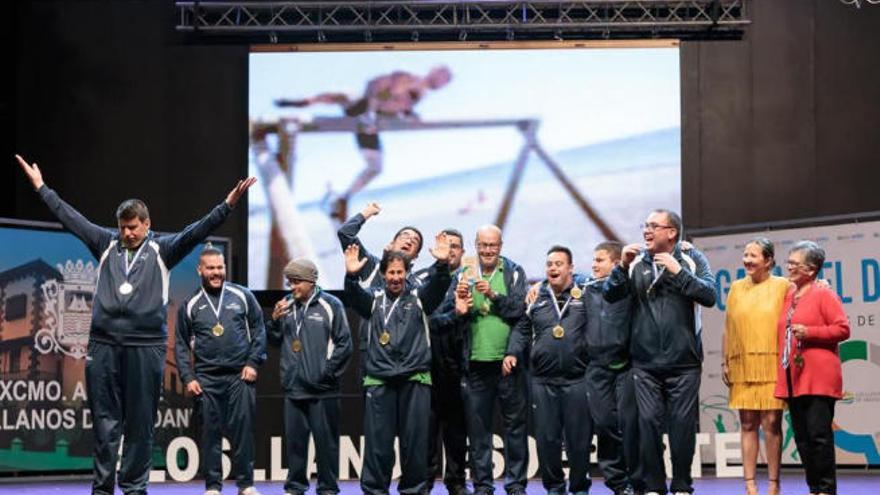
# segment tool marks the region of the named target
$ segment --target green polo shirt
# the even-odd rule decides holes
[[[481,293],[474,291],[473,295],[474,305],[471,311],[472,319],[471,328],[472,342],[470,360],[475,361],[501,361],[505,357],[510,333],[510,327],[502,318],[495,314],[492,302]],[[492,273],[482,275],[483,280],[489,280],[492,291],[500,295],[506,295],[507,291],[504,281],[504,271],[503,264],[499,260],[499,265],[493,277]]]

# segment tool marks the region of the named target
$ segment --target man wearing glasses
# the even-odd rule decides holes
[[[695,446],[695,437],[698,418],[698,397],[702,363],[699,306],[713,306],[716,300],[714,277],[705,256],[695,249],[683,250],[679,242],[683,224],[677,214],[668,210],[659,209],[651,212],[642,228],[644,244],[630,244],[624,248],[620,262],[604,285],[604,296],[610,303],[632,296],[631,355],[634,385],[639,417],[640,444],[643,479],[647,495],[667,493],[662,437],[667,425],[673,471],[669,491],[679,495],[694,492],[690,472]]]
[[[384,279],[379,273],[379,267],[380,257],[373,254],[367,250],[358,237],[360,230],[369,219],[381,212],[380,206],[374,202],[369,202],[361,212],[353,216],[340,227],[337,233],[343,253],[350,244],[356,244],[359,248],[360,259],[368,259],[356,275],[362,287],[369,289],[384,288]],[[395,235],[390,243],[385,247],[384,251],[402,251],[413,263],[418,256],[423,244],[421,232],[413,226],[403,226]],[[421,271],[422,278],[426,277],[431,272]]]
[[[455,309],[459,327],[463,332],[464,395],[473,483],[475,493],[489,494],[493,493],[492,428],[496,398],[500,403],[504,431],[505,489],[508,494],[525,494],[528,459],[526,421],[527,415],[527,390],[525,366],[517,366],[507,375],[502,374],[502,362],[506,354],[511,329],[525,312],[524,301],[528,288],[525,272],[519,265],[501,255],[502,241],[502,230],[494,225],[485,225],[477,231],[475,243],[479,260],[475,268],[465,268],[459,272],[458,284],[449,291],[447,302],[454,296],[456,300]]]

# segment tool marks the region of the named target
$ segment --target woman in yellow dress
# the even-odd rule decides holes
[[[759,443],[758,430],[760,425],[764,430],[769,483],[768,494],[779,495],[779,473],[781,458],[781,422],[783,402],[774,396],[778,358],[777,324],[785,296],[790,287],[788,279],[771,275],[774,264],[774,246],[767,238],[759,237],[749,242],[744,248],[743,263],[747,276],[732,284],[728,295],[723,350],[722,377],[729,390],[729,407],[740,411],[742,459],[747,495],[758,494],[755,478]]]

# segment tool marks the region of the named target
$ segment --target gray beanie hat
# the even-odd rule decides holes
[[[285,278],[298,280],[302,280],[310,282],[315,282],[318,277],[318,270],[315,264],[310,260],[303,258],[299,258],[288,263],[283,270]]]

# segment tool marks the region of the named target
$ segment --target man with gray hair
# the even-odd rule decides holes
[[[493,422],[496,399],[499,400],[504,431],[505,491],[511,495],[525,493],[528,461],[527,432],[526,428],[528,395],[525,366],[518,366],[508,374],[502,374],[502,363],[507,352],[511,329],[525,312],[525,298],[528,288],[526,275],[522,267],[501,255],[502,243],[502,230],[493,224],[478,228],[475,241],[479,261],[472,267],[464,266],[457,274],[457,283],[451,285],[446,300],[454,298],[457,324],[463,336],[463,383],[474,493],[491,494],[494,490],[493,477],[492,446]]]
[[[353,351],[351,335],[344,307],[340,300],[317,286],[318,272],[316,265],[308,259],[300,258],[289,262],[284,269],[284,275],[292,293],[276,303],[268,327],[270,342],[281,346],[281,383],[285,394],[284,405],[284,422],[286,449],[288,464],[288,476],[284,486],[285,494],[302,495],[309,489],[307,458],[310,433],[314,439],[318,475],[317,494],[338,494],[339,444],[340,380]]]

